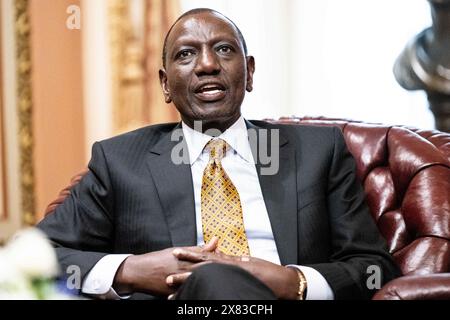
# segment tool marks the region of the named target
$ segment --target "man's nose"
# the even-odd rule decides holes
[[[218,60],[216,59],[218,58],[213,49],[206,49],[202,49],[195,68],[195,72],[197,76],[218,74],[220,71],[220,65]]]

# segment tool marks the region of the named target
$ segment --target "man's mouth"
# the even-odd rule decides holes
[[[220,84],[211,83],[209,84],[205,84],[200,86],[195,90],[195,94],[198,99],[205,102],[212,102],[220,100],[224,98],[226,94],[226,90],[224,86]]]

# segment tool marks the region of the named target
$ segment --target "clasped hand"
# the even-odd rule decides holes
[[[172,253],[180,262],[187,262],[192,263],[192,270],[207,263],[217,263],[233,265],[241,268],[245,270],[267,285],[279,299],[295,299],[297,290],[297,275],[295,271],[270,262],[268,261],[248,256],[233,256],[224,254],[217,249],[218,239],[214,238],[200,250],[191,247],[174,249]],[[187,278],[191,275],[192,271],[170,274],[166,279],[167,285],[176,290],[185,282]],[[172,294],[169,299],[174,296]]]
[[[258,258],[246,256],[232,256],[222,253],[218,248],[218,240],[215,236],[205,246],[171,248],[163,250],[140,255],[129,256],[120,267],[114,280],[114,288],[120,292],[145,292],[154,295],[172,297],[195,269],[209,263],[232,264],[245,270],[267,285],[279,299],[295,299],[298,281],[296,271]]]

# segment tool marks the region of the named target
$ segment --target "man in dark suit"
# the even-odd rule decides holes
[[[245,121],[241,115],[241,105],[246,91],[252,91],[255,66],[254,57],[248,56],[244,38],[236,25],[220,13],[207,9],[197,9],[182,15],[173,25],[166,38],[160,79],[166,103],[173,102],[181,115],[182,123],[150,126],[94,144],[88,172],[63,203],[38,225],[54,243],[63,272],[71,265],[79,266],[83,280],[82,292],[107,298],[116,298],[135,293],[145,293],[155,297],[172,297],[182,299],[328,299],[369,298],[374,292],[369,284],[370,270],[379,269],[380,285],[396,276],[398,272],[374,223],[365,204],[363,191],[355,175],[355,164],[338,129],[301,126],[274,125],[261,121]]]

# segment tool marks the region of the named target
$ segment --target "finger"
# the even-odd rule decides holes
[[[228,260],[235,261],[243,261],[241,256],[227,255],[229,254],[224,253],[218,248],[216,248],[214,252],[216,259],[225,260],[230,261]]]
[[[204,246],[203,247],[201,251],[206,252],[212,252],[216,250],[218,245],[219,238],[217,236],[213,236],[208,243]]]
[[[182,249],[194,251],[199,252],[203,251],[203,249],[204,245],[202,246],[196,246],[182,247]]]
[[[198,252],[209,251],[207,252],[212,252],[216,249],[218,242],[218,237],[216,242],[215,238],[217,237],[213,237],[207,244],[205,244],[198,246],[192,246],[182,247],[183,249],[190,250]]]
[[[188,252],[191,252],[192,254],[196,253],[200,253],[202,252],[200,247],[185,247],[181,248],[175,248],[172,252],[172,253],[175,257],[179,259],[182,255]]]
[[[196,263],[205,261],[210,260],[213,255],[214,254],[210,254],[207,252],[198,252],[190,250],[178,248],[173,251],[173,255],[178,259]]]
[[[177,287],[184,283],[188,277],[193,273],[191,272],[184,272],[186,273],[175,274],[171,275],[166,278],[166,284],[171,287]]]

